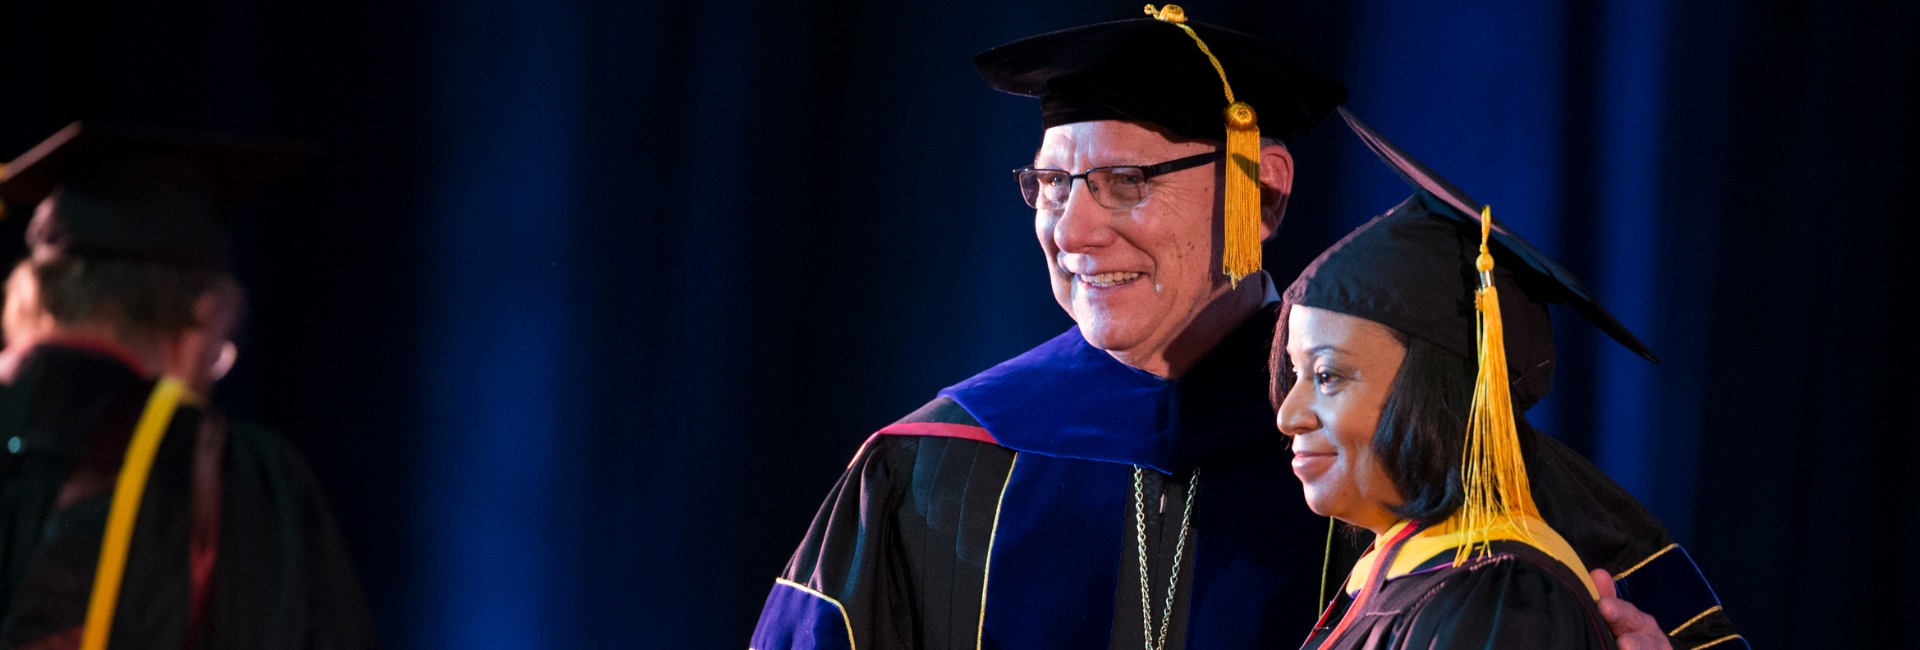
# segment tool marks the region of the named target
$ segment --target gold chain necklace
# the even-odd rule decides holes
[[[1138,546],[1139,574],[1144,636],[1144,650],[1162,650],[1166,643],[1179,576],[1200,470],[1196,467],[1190,476],[1175,554],[1172,560],[1164,609],[1159,633],[1156,641],[1151,609],[1143,492],[1142,483],[1143,469],[1135,465],[1133,480],[1133,493],[1136,509],[1136,538]]]

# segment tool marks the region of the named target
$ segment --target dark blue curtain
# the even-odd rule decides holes
[[[1030,159],[1039,135],[1034,103],[986,91],[968,64],[973,52],[1036,31],[1137,14],[1138,4],[991,2],[904,6],[893,3],[427,2],[13,0],[0,6],[0,155],[12,156],[74,118],[310,139],[324,150],[299,176],[243,209],[235,225],[252,306],[240,364],[218,397],[233,410],[280,428],[311,456],[348,535],[385,640],[398,647],[742,647],[774,576],[844,462],[864,437],[948,385],[1070,326],[1047,292],[1030,224],[1005,171]],[[1849,598],[1871,584],[1920,578],[1908,546],[1920,490],[1907,475],[1920,446],[1907,427],[1915,353],[1901,316],[1916,274],[1914,228],[1895,202],[1916,175],[1914,8],[1906,2],[1368,2],[1188,4],[1191,16],[1271,37],[1350,85],[1355,113],[1448,176],[1576,272],[1664,358],[1649,365],[1562,313],[1559,387],[1531,418],[1592,456],[1665,519],[1714,580],[1731,615],[1760,646],[1850,647],[1897,636],[1920,600],[1906,595]],[[1268,262],[1282,282],[1323,246],[1407,191],[1335,122],[1297,144],[1297,196]],[[24,218],[0,222],[14,251]]]

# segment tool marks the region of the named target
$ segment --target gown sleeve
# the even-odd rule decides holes
[[[1670,636],[1675,649],[1714,648],[1718,650],[1744,650],[1748,646],[1723,608],[1705,575],[1659,521],[1640,502],[1581,455],[1556,440],[1527,429],[1528,469],[1534,481],[1534,496],[1545,518],[1575,549],[1589,568],[1607,569],[1615,578],[1619,597],[1651,616]]]
[[[870,648],[879,631],[875,626],[887,617],[885,579],[891,564],[885,550],[893,533],[890,519],[878,514],[890,510],[898,495],[884,440],[870,440],[858,453],[827,496],[802,541],[771,590],[749,644],[755,650],[854,649],[857,638]],[[859,617],[862,633],[855,635],[853,619]]]
[[[212,580],[215,597],[208,607],[213,624],[207,647],[237,648],[254,647],[355,650],[379,645],[351,554],[318,481],[304,456],[277,432],[245,420],[233,422],[228,433],[219,557]]]
[[[876,435],[863,446],[826,498],[795,553],[771,590],[749,645],[756,650],[832,648],[973,647],[979,632],[986,559],[1001,487],[1011,469],[1013,453],[999,446],[972,440],[926,436]]]

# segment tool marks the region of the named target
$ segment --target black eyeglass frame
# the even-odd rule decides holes
[[[1139,169],[1142,182],[1156,176],[1201,166],[1225,158],[1226,150],[1215,150],[1150,165],[1118,165],[1095,167],[1078,174],[1066,174],[1070,185],[1076,179],[1086,181],[1097,203],[1109,209],[1125,209],[1137,207],[1145,202],[1147,195],[1143,193],[1140,201],[1128,206],[1111,206],[1100,200],[1101,194],[1099,187],[1093,184],[1089,176],[1097,172],[1115,169]],[[1036,181],[1033,192],[1029,194],[1025,180],[1029,173],[1046,171],[1066,173],[1066,170],[1026,166],[1012,170],[1022,195],[1029,207],[1041,209],[1037,203],[1039,188]]]

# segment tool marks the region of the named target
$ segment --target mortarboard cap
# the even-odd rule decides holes
[[[1491,241],[1499,268],[1512,269],[1522,287],[1528,288],[1529,301],[1541,309],[1547,303],[1565,304],[1635,354],[1657,363],[1658,357],[1600,303],[1578,278],[1552,260],[1529,242],[1489,216]],[[1437,219],[1455,222],[1477,238],[1483,206],[1445,178],[1342,108],[1338,110],[1347,124],[1384,163],[1418,192],[1414,197],[1375,221],[1383,221],[1401,213],[1423,212]],[[1402,275],[1410,283],[1420,267],[1435,268],[1451,257],[1426,260],[1385,260],[1381,263],[1409,267],[1402,272],[1380,271],[1379,276]],[[1473,351],[1470,338],[1437,335],[1429,341],[1470,357]],[[1409,255],[1418,255],[1419,237],[1409,236],[1398,244],[1407,247]],[[1419,293],[1445,293],[1454,289],[1428,283]],[[1406,315],[1422,311],[1437,315],[1438,307],[1414,308],[1409,304]],[[1309,267],[1309,273],[1335,251],[1331,248]],[[1546,352],[1551,353],[1550,331],[1542,330],[1539,335],[1548,343]],[[1472,332],[1472,312],[1467,311],[1464,332]],[[1348,236],[1348,240],[1358,237],[1374,223],[1367,224]],[[1507,318],[1509,331],[1514,331],[1515,318]],[[1465,343],[1451,346],[1441,338]],[[1411,299],[1414,289],[1402,292]],[[1384,251],[1392,243],[1378,245]],[[1511,335],[1507,348],[1514,349]],[[1345,239],[1335,249],[1346,245]]]
[[[1334,311],[1375,321],[1469,359],[1477,358],[1474,293],[1478,280],[1474,263],[1479,243],[1479,219],[1460,212],[1429,192],[1421,191],[1386,213],[1364,224],[1318,256],[1285,292],[1284,302]],[[1523,410],[1539,400],[1550,389],[1554,358],[1547,304],[1568,304],[1630,350],[1650,360],[1657,360],[1651,351],[1603,308],[1573,277],[1512,232],[1495,224],[1490,241],[1504,324],[1506,353],[1516,407]]]
[[[1151,17],[1086,25],[1027,37],[982,52],[973,59],[978,72],[994,90],[1041,99],[1043,128],[1094,120],[1132,120],[1152,123],[1185,138],[1225,141],[1226,133],[1223,111],[1229,103],[1224,99],[1221,75],[1192,37],[1164,21]],[[1255,108],[1263,135],[1286,141],[1313,129],[1347,98],[1345,86],[1297,62],[1267,40],[1195,20],[1185,23],[1205,44],[1230,83],[1235,99]]]
[[[159,131],[78,123],[66,127],[0,169],[0,200],[10,213],[31,216],[25,239],[33,255],[42,257],[79,256],[150,261],[225,271],[228,266],[227,208],[310,154],[307,146],[298,143],[221,135]],[[54,198],[49,210],[36,210],[43,200]]]
[[[1229,164],[1224,191],[1225,237],[1222,272],[1234,281],[1260,268],[1258,154],[1260,135],[1287,141],[1314,128],[1347,97],[1343,85],[1302,65],[1265,40],[1217,26],[1189,21],[1177,5],[1145,6],[1150,18],[1099,23],[1022,38],[975,55],[975,68],[992,89],[1041,99],[1043,128],[1096,120],[1126,120],[1152,123],[1182,138],[1224,141]]]

